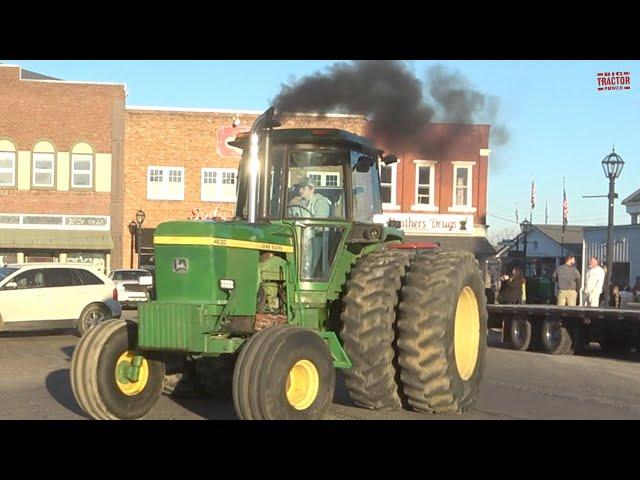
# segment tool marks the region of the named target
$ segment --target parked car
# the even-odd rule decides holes
[[[8,264],[0,267],[0,330],[30,330],[56,328],[76,328],[80,336],[99,323],[110,318],[120,318],[121,308],[118,302],[116,286],[111,280],[93,267],[79,264],[43,263],[29,263],[27,264]]]
[[[151,273],[144,269],[121,269],[112,271],[108,277],[114,282],[118,291],[118,299],[122,307],[136,307],[139,303],[148,301],[151,297],[151,290],[153,286],[153,278]]]

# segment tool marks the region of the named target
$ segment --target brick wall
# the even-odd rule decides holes
[[[32,80],[21,79],[19,66],[0,66],[0,137],[11,141],[18,151],[30,151],[38,140],[46,140],[52,143],[58,152],[69,152],[74,144],[80,141],[88,142],[96,153],[112,153],[112,112],[115,104],[123,108],[125,93],[124,85],[104,85]],[[0,187],[0,212],[23,213],[93,214],[110,215],[110,193],[51,190],[40,191]]]
[[[236,204],[201,201],[201,169],[206,167],[237,168],[239,161],[238,157],[221,156],[218,152],[218,133],[222,128],[231,126],[235,115],[231,113],[159,110],[144,110],[131,107],[126,110],[125,137],[125,170],[124,177],[125,193],[123,222],[122,226],[124,265],[128,266],[130,261],[131,237],[126,226],[134,219],[136,211],[141,208],[145,211],[146,217],[143,228],[153,228],[163,221],[187,219],[195,207],[204,212],[216,211],[221,216],[233,216]],[[185,167],[185,192],[183,201],[147,200],[147,166],[159,166]],[[284,121],[282,127],[310,128],[314,127],[339,128],[361,134],[365,133],[365,122],[363,118],[345,117],[334,117],[294,116]],[[249,130],[257,114],[239,114],[240,124],[236,132]]]
[[[472,207],[476,209],[474,216],[474,224],[486,225],[488,156],[480,156],[480,149],[488,149],[489,125],[482,125],[431,124],[425,133],[425,142],[427,146],[427,152],[420,153],[412,152],[392,152],[398,155],[400,161],[397,167],[396,204],[401,208],[401,212],[414,212],[411,208],[416,202],[416,165],[413,160],[436,161],[434,178],[436,211],[427,213],[445,214],[456,213],[448,211],[453,203],[454,162],[476,162],[472,167]]]

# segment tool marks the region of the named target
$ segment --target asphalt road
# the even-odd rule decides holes
[[[487,366],[476,410],[460,416],[435,416],[406,411],[392,412],[378,412],[361,409],[353,405],[339,375],[335,398],[327,419],[420,419],[424,420],[465,419],[640,419],[640,354],[633,353],[617,358],[605,357],[595,345],[590,352],[582,356],[552,356],[544,354],[512,351],[500,345],[499,333],[492,331],[489,335]],[[24,334],[10,333],[0,334],[0,419],[82,419],[86,417],[75,402],[69,383],[69,368],[71,356],[78,338],[68,331]],[[236,419],[230,399],[191,398],[179,399],[163,396],[148,418],[153,419]]]

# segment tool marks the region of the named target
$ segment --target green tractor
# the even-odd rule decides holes
[[[398,158],[384,154],[366,139],[339,129],[280,129],[271,108],[257,119],[250,132],[238,135],[233,144],[243,150],[238,173],[238,196],[235,219],[222,221],[173,221],[159,224],[154,235],[157,300],[139,306],[137,321],[109,320],[91,329],[78,343],[71,362],[70,382],[77,402],[94,419],[140,419],[152,409],[163,392],[175,390],[177,379],[188,374],[197,385],[214,388],[226,385],[239,419],[317,419],[323,417],[333,400],[337,368],[343,370],[348,391],[355,404],[368,409],[411,409],[422,412],[459,413],[471,408],[476,401],[485,361],[487,318],[484,286],[477,262],[471,254],[423,249],[426,245],[405,243],[399,225],[376,223],[376,216],[381,213],[379,162],[392,163]]]

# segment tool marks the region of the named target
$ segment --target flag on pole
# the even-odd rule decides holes
[[[532,178],[531,191],[531,209],[535,209],[536,195],[535,183],[533,179]]]
[[[568,223],[568,204],[566,194],[566,189],[564,183],[564,178],[563,181],[563,195],[562,208],[563,230],[564,233],[565,229],[565,228]]]
[[[548,201],[545,201],[545,224],[548,224]]]

